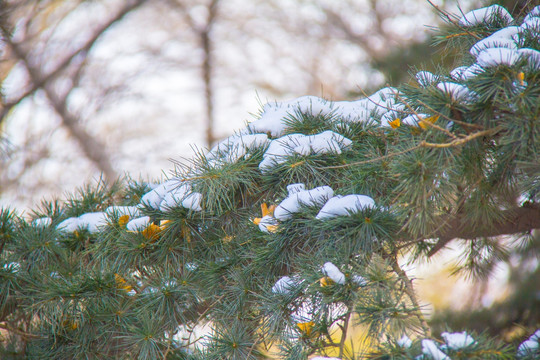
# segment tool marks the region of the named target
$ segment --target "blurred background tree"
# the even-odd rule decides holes
[[[0,124],[5,144],[1,159],[0,202],[26,207],[39,196],[57,196],[83,182],[103,174],[110,179],[127,172],[136,176],[155,178],[169,165],[168,159],[191,155],[190,146],[206,147],[240,127],[249,116],[246,111],[257,112],[261,102],[285,99],[303,94],[313,94],[336,100],[357,98],[387,83],[398,83],[408,76],[407,64],[419,64],[434,51],[426,24],[438,24],[435,9],[424,0],[408,0],[397,3],[389,0],[338,1],[316,0],[280,1],[213,0],[205,1],[175,0],[152,1],[138,0],[123,1],[49,0],[36,2],[3,0],[0,4],[2,57],[0,75],[2,96]],[[436,5],[457,12],[457,1],[443,1]],[[483,1],[464,1],[459,4],[465,11]]]

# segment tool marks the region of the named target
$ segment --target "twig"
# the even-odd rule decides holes
[[[488,135],[492,135],[502,129],[498,127],[492,129],[476,132],[471,134],[463,138],[457,139],[452,141],[448,143],[429,143],[424,140],[420,142],[419,147],[435,148],[447,148],[459,146],[472,140],[476,138]]]
[[[144,3],[147,0],[137,0],[136,2],[127,5],[114,16],[96,30],[94,34],[86,42],[82,47],[76,50],[68,56],[53,70],[47,74],[38,76],[33,78],[31,86],[25,92],[15,99],[3,105],[0,111],[0,124],[4,120],[9,110],[18,104],[23,100],[56,78],[72,61],[76,57],[80,54],[89,51],[101,36],[111,25],[120,20],[128,13]],[[9,34],[7,31],[3,31],[5,39],[9,38]]]
[[[348,311],[344,320],[343,326],[340,326],[341,330],[342,328],[342,333],[340,342],[339,347],[339,356],[337,357],[342,358],[343,356],[344,350],[347,333],[348,328],[351,315],[352,314],[350,310],[349,306],[346,307]]]
[[[413,285],[411,279],[407,275],[405,271],[401,269],[399,265],[395,256],[387,256],[390,260],[392,268],[397,275],[401,278],[405,287],[405,291],[414,306],[416,315],[419,320],[425,336],[430,337],[431,335],[431,330],[424,317],[415,294]]]
[[[449,21],[448,22],[458,27],[466,33],[472,36],[478,40],[480,40],[483,38],[476,34],[471,32],[467,29],[464,27],[459,25],[455,20],[451,18],[449,14],[443,10],[442,10],[430,0],[426,1]]]
[[[8,331],[16,334],[23,337],[24,339],[32,338],[36,339],[45,338],[45,337],[38,335],[27,333],[17,328],[15,328],[11,326],[6,323],[0,323],[0,328],[4,329]]]
[[[419,120],[430,127],[431,127],[443,132],[449,136],[455,139],[456,139],[456,136],[448,130],[443,128],[428,121],[424,121],[414,109],[405,101],[404,100],[397,92],[393,92],[396,97],[415,115]],[[438,116],[440,116],[440,113],[437,113]]]

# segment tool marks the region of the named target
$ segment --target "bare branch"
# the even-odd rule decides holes
[[[73,52],[57,65],[57,67],[49,73],[45,75],[40,73],[36,70],[35,75],[37,76],[32,78],[32,84],[25,92],[15,99],[2,105],[2,109],[0,111],[0,124],[4,121],[9,111],[23,100],[56,78],[72,61],[75,57],[82,53],[87,53],[106,30],[130,12],[143,4],[147,0],[139,0],[132,2],[130,2],[114,16],[97,28],[91,37],[86,42],[83,46]],[[2,36],[4,36],[6,42],[10,42],[10,38],[9,33],[6,28],[2,26]]]

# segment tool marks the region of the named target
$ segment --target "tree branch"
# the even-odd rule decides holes
[[[5,118],[7,111],[38,89],[43,89],[52,107],[61,119],[63,125],[68,129],[70,133],[77,141],[81,147],[86,157],[98,167],[104,174],[108,181],[113,182],[117,178],[117,174],[113,167],[107,154],[100,143],[90,135],[86,131],[79,123],[77,118],[68,110],[66,102],[69,92],[63,96],[58,96],[52,88],[52,80],[79,54],[83,52],[88,52],[99,38],[111,25],[120,20],[128,13],[144,3],[147,0],[136,0],[127,4],[114,16],[98,28],[88,40],[83,47],[74,52],[60,63],[58,67],[46,76],[42,75],[40,71],[31,65],[26,53],[19,44],[12,41],[8,31],[4,26],[0,26],[0,30],[5,40],[6,44],[11,48],[16,58],[23,63],[31,79],[31,88],[18,98],[4,106],[0,115],[0,123]]]
[[[455,239],[473,240],[482,237],[491,237],[523,233],[540,228],[540,207],[537,205],[533,206],[529,205],[518,208],[500,211],[505,221],[500,222],[484,227],[470,226],[470,222],[463,216],[455,216],[443,222],[447,225],[431,236],[439,239],[435,246],[429,251],[428,256],[432,256],[447,245],[450,242]]]
[[[75,57],[82,53],[87,53],[106,30],[116,22],[122,19],[128,13],[144,3],[147,0],[137,0],[137,1],[130,3],[120,10],[118,13],[96,29],[96,30],[83,46],[72,53],[68,56],[52,71],[45,75],[41,74],[37,77],[32,79],[32,84],[25,92],[15,99],[4,104],[3,105],[0,111],[0,124],[4,121],[7,114],[11,109],[23,100],[56,78],[71,62]],[[7,42],[9,38],[9,33],[3,29],[2,30],[3,36],[6,37]],[[35,73],[38,75],[39,71]]]

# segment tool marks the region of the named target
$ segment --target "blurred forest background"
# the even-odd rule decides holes
[[[332,100],[350,100],[362,97],[388,84],[393,85],[408,81],[413,68],[435,71],[441,64],[454,64],[452,54],[432,45],[430,27],[443,24],[435,7],[457,14],[494,3],[503,5],[516,16],[538,1],[433,0],[432,4],[425,0],[44,0],[0,0],[0,205],[24,210],[39,203],[42,198],[62,198],[82,185],[103,177],[109,181],[128,174],[134,179],[159,180],[171,167],[170,159],[190,158],[193,147],[207,148],[251,120],[264,102],[285,100],[304,95],[316,95]],[[422,284],[421,296],[435,307],[476,312],[450,317],[440,311],[432,321],[451,322],[459,329],[461,319],[475,319],[478,326],[492,326],[513,333],[512,318],[532,309],[531,320],[538,320],[538,307],[530,303],[520,303],[520,291],[535,291],[540,280],[537,254],[523,254],[516,265],[510,259],[502,266],[499,275],[473,286],[455,278],[443,281],[436,276]],[[519,278],[523,266],[535,268],[530,278]],[[448,273],[448,267],[442,261],[432,273]],[[512,292],[500,287],[501,278],[513,284]],[[506,311],[503,319],[492,316],[497,309]]]

